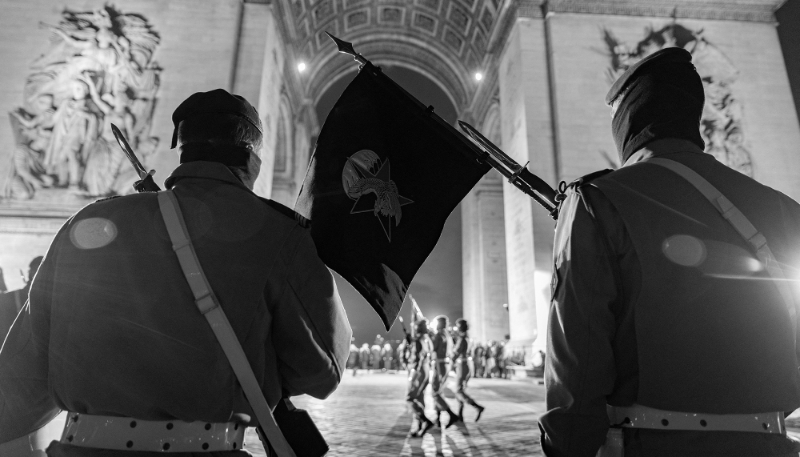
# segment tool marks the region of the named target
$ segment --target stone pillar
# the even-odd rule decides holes
[[[270,198],[272,193],[274,164],[278,133],[285,56],[286,52],[273,5],[261,4],[244,4],[254,7],[262,8],[266,11],[265,24],[265,45],[262,49],[263,63],[260,79],[260,83],[256,107],[260,114],[264,132],[264,144],[261,152],[262,168],[253,190],[259,195],[266,198]]]
[[[486,342],[490,340],[502,341],[509,332],[509,316],[507,310],[503,305],[508,301],[507,287],[505,238],[502,182],[498,173],[491,170],[472,190],[461,203],[462,217],[462,246],[464,318],[468,320],[470,327],[470,335],[475,341]]]
[[[281,116],[278,126],[278,135],[276,143],[272,190],[272,199],[290,208],[294,207],[306,172],[311,153],[311,137],[310,132],[316,128],[316,114],[309,100],[298,107],[297,114],[292,114],[291,104],[287,97],[282,97]]]
[[[541,18],[518,17],[513,26],[500,61],[498,77],[502,123],[502,143],[506,152],[522,165],[530,162],[529,169],[550,184],[555,185],[555,171],[547,63],[544,41],[544,24]],[[549,284],[552,261],[553,222],[547,213],[530,198],[508,183],[504,182],[505,235],[507,250],[508,291],[511,339],[508,349],[508,353],[523,350],[529,355],[539,333],[539,310],[546,310],[549,305]]]

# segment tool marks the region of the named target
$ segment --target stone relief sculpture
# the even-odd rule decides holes
[[[51,32],[49,49],[32,63],[24,88],[22,105],[10,113],[11,128],[14,132],[16,143],[2,196],[7,199],[53,199],[56,193],[68,192],[77,197],[96,197],[127,193],[136,177],[132,169],[125,166],[124,157],[110,129],[110,123],[117,125],[144,160],[156,150],[158,139],[150,135],[151,122],[156,103],[161,69],[152,57],[161,39],[145,18],[137,14],[124,14],[112,6],[107,6],[88,12],[64,11],[58,25],[40,24]]]
[[[735,96],[732,86],[738,77],[739,73],[730,60],[716,47],[706,39],[702,30],[694,31],[674,22],[658,30],[651,28],[646,29],[644,39],[633,45],[629,45],[618,41],[610,30],[603,30],[604,39],[612,63],[606,72],[610,84],[628,67],[643,58],[664,47],[680,47],[692,52],[693,62],[704,83],[706,99],[701,125],[701,133],[706,144],[706,152],[712,154],[722,163],[749,176],[753,174],[750,152],[746,149],[742,125],[742,104]]]

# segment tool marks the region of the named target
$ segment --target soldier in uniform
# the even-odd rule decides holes
[[[472,351],[472,356],[474,368],[474,376],[477,378],[482,378],[484,375],[484,352],[485,350],[482,344],[479,342],[475,344],[475,345]]]
[[[29,302],[15,322],[0,353],[0,443],[23,438],[64,409],[78,429],[76,434],[66,434],[46,450],[50,457],[149,455],[191,445],[188,455],[221,457],[248,456],[241,448],[245,425],[253,425],[255,417],[225,354],[205,317],[201,314],[177,258],[160,213],[157,193],[149,192],[103,200],[87,206],[71,217],[56,235],[32,283]],[[260,168],[259,153],[262,137],[258,112],[244,99],[220,89],[190,96],[174,111],[173,147],[179,147],[181,163],[164,183],[176,196],[198,260],[243,349],[270,407],[275,407],[282,397],[304,394],[325,399],[340,383],[348,354],[351,330],[331,273],[318,257],[306,222],[287,208],[256,195],[252,189]],[[81,424],[103,424],[99,434]]]
[[[789,197],[719,163],[712,155],[705,154],[699,126],[704,100],[703,82],[692,64],[692,54],[680,48],[668,48],[652,54],[629,68],[613,85],[606,98],[612,113],[612,129],[622,167],[614,172],[592,174],[571,184],[561,207],[554,244],[555,267],[545,374],[547,412],[540,419],[542,448],[547,456],[594,457],[602,445],[609,453],[617,442],[627,456],[798,456],[800,445],[786,436],[783,415],[800,407],[800,378],[796,339],[798,290],[788,281],[800,265],[800,206]]]
[[[391,345],[390,341],[386,341],[383,346],[381,353],[383,365],[383,371],[385,372],[393,369],[392,364],[393,366],[393,354],[394,350]]]
[[[349,353],[347,361],[347,368],[353,370],[353,376],[356,376],[359,365],[359,350],[357,346],[353,342],[354,338],[351,338],[351,341],[349,349]]]
[[[471,358],[469,355],[470,341],[467,333],[468,329],[468,323],[465,319],[461,318],[456,321],[457,334],[452,353],[452,359],[455,366],[457,387],[456,393],[456,397],[459,403],[458,420],[463,421],[463,412],[465,403],[474,407],[477,411],[475,422],[479,420],[485,408],[474,401],[465,391],[470,376],[469,361]]]
[[[370,364],[370,358],[371,354],[370,349],[368,343],[363,343],[359,350],[359,360],[360,368],[367,371],[369,374]]]
[[[432,367],[431,372],[431,383],[436,414],[435,424],[441,428],[441,423],[440,416],[443,411],[448,413],[448,423],[446,428],[450,427],[458,420],[458,416],[454,414],[443,396],[443,390],[445,386],[449,372],[449,350],[453,346],[448,332],[449,322],[448,318],[443,315],[435,317],[436,326],[436,330],[432,337],[433,349],[431,363]]]
[[[429,381],[430,369],[430,358],[433,352],[433,345],[428,332],[428,319],[417,320],[415,335],[410,344],[408,361],[407,365],[409,372],[409,382],[406,400],[414,413],[418,427],[408,434],[412,437],[421,437],[435,425],[425,416],[424,393]]]
[[[381,354],[383,339],[380,335],[377,335],[374,343],[370,349],[371,353],[370,357],[371,365],[371,369],[375,371],[380,371],[382,362]]]

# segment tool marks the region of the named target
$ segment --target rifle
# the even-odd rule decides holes
[[[117,141],[123,152],[131,163],[139,176],[140,180],[135,182],[133,185],[134,189],[138,192],[157,192],[161,190],[152,177],[156,170],[151,170],[148,172],[140,162],[122,133],[117,126],[112,123],[111,124],[112,131]]]
[[[486,155],[478,156],[481,161],[490,165],[507,178],[510,183],[532,198],[549,212],[551,217],[556,220],[558,216],[559,201],[557,192],[544,181],[529,171],[526,166],[522,166],[506,154],[467,122],[459,120],[458,123],[460,127],[467,135]]]

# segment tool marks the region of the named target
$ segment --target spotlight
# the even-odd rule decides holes
[[[300,62],[297,64],[297,68],[300,73],[302,73],[305,71],[307,67],[305,62]]]
[[[475,80],[477,81],[481,81],[483,78],[483,74],[480,72],[476,72],[474,75]]]

